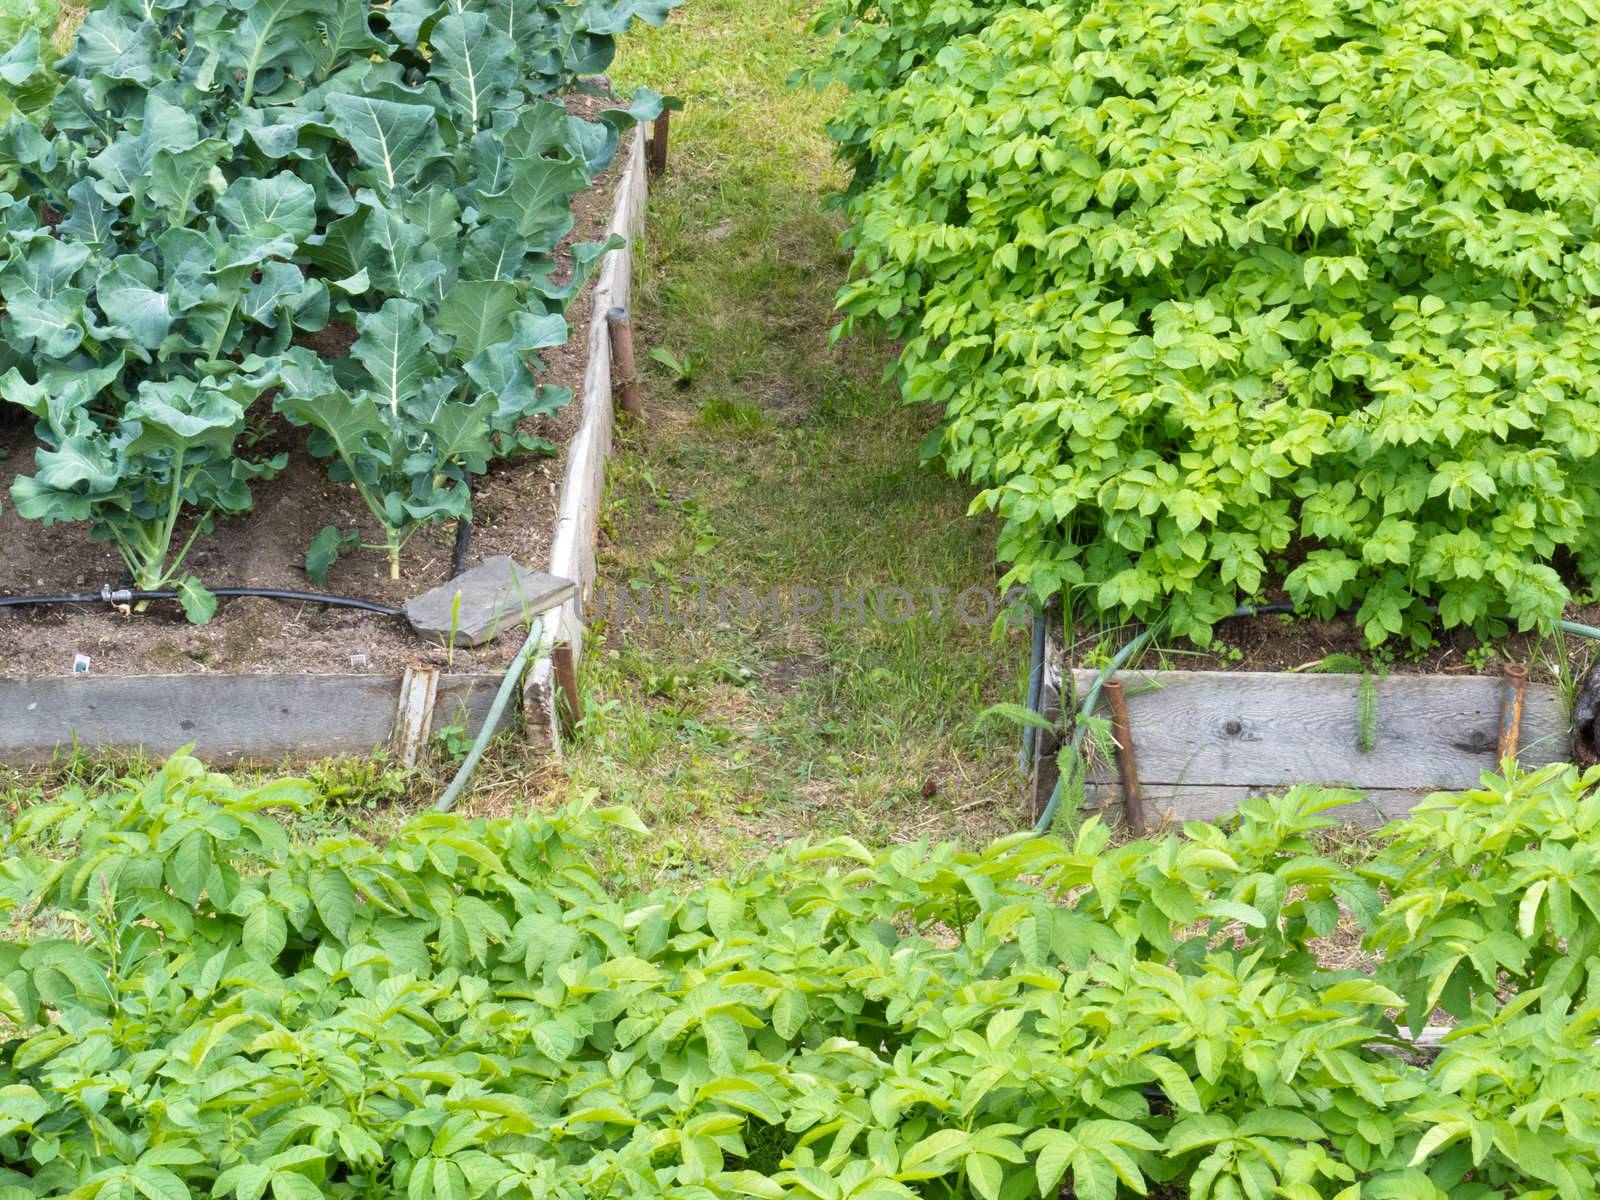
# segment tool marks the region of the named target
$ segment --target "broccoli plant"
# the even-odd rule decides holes
[[[253,462],[234,450],[249,406],[278,379],[275,369],[252,357],[238,369],[202,379],[145,380],[114,421],[97,421],[84,406],[53,402],[94,385],[94,371],[48,373],[42,385],[27,386],[14,371],[0,382],[0,395],[37,415],[44,445],[36,454],[36,474],[17,479],[12,495],[21,516],[49,524],[61,521],[90,521],[93,537],[113,543],[137,589],[155,590],[175,585],[189,619],[202,624],[214,613],[215,599],[197,578],[181,571],[193,540],[210,529],[215,514],[233,515],[250,508],[250,481],[272,476],[286,464],[286,454]],[[173,547],[182,514],[198,509],[187,539]]]
[[[333,459],[332,478],[351,483],[386,535],[391,577],[398,577],[401,550],[414,532],[431,522],[470,514],[469,478],[512,447],[539,449],[540,442],[516,428],[525,417],[554,412],[571,398],[566,390],[533,385],[527,365],[535,351],[565,343],[568,328],[560,315],[533,316],[511,304],[476,334],[460,331],[451,352],[435,353],[431,341],[448,336],[428,329],[419,305],[393,298],[376,314],[362,316],[352,355],[360,370],[336,373],[302,350],[295,354],[277,407],[291,422],[312,427],[311,453]],[[456,307],[444,307],[440,324],[448,327]]]
[[[83,520],[116,545],[142,588],[181,580],[191,596],[200,585],[180,573],[186,549],[214,518],[250,508],[249,484],[282,466],[280,459],[252,463],[235,442],[251,405],[273,405],[292,422],[313,427],[312,452],[333,458],[335,477],[353,482],[378,524],[396,576],[402,547],[421,525],[469,513],[468,478],[504,455],[547,447],[524,423],[570,398],[535,382],[536,353],[566,339],[564,308],[612,243],[563,246],[573,226],[571,201],[612,159],[624,129],[660,110],[652,91],[589,122],[551,98],[609,63],[615,37],[635,18],[661,23],[670,0],[419,3],[164,3],[112,0],[88,13],[77,44],[45,88],[40,39],[30,32],[0,60],[0,164],[14,163],[15,188],[0,195],[0,399],[25,407],[38,421],[37,470],[12,488],[19,513],[48,521]],[[190,538],[173,545],[187,508],[197,510]],[[355,331],[354,353],[341,357],[340,330]]]

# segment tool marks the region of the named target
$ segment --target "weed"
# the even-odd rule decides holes
[[[686,350],[681,358],[665,346],[657,346],[649,350],[649,358],[664,367],[671,374],[674,385],[680,388],[688,388],[693,384],[703,359],[700,353]]]
[[[1371,754],[1375,748],[1376,743],[1378,716],[1378,695],[1374,675],[1370,672],[1363,672],[1360,681],[1358,703],[1358,747],[1363,754]]]
[[[345,809],[375,809],[404,801],[415,783],[416,773],[401,766],[386,754],[375,753],[369,756],[340,756],[323,759],[305,768],[304,775],[326,806]]]
[[[1347,653],[1332,653],[1322,659],[1297,669],[1306,673],[1325,674],[1359,674],[1365,672],[1365,664],[1359,656]]]
[[[437,762],[451,766],[457,766],[466,758],[475,740],[463,724],[450,724],[436,730],[429,741],[433,757]]]

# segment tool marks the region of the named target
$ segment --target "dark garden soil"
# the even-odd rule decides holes
[[[1353,657],[1369,668],[1380,665],[1391,673],[1499,674],[1507,662],[1525,665],[1533,682],[1555,682],[1555,665],[1564,660],[1569,669],[1580,674],[1594,658],[1597,643],[1581,638],[1544,639],[1535,634],[1513,633],[1486,643],[1466,629],[1437,630],[1435,646],[1412,652],[1407,642],[1393,641],[1381,658],[1368,649],[1362,630],[1352,616],[1343,615],[1327,620],[1276,615],[1233,618],[1217,625],[1212,645],[1203,649],[1180,639],[1164,638],[1159,651],[1146,650],[1135,665],[1147,669],[1280,672],[1353,667],[1342,660]],[[1123,645],[1140,630],[1129,628],[1111,633],[1080,625],[1068,656],[1074,666],[1099,665],[1106,647]],[[1600,605],[1569,605],[1565,618],[1583,624],[1600,625]]]
[[[121,614],[103,606],[0,607],[0,676],[71,674],[75,654],[90,655],[94,674],[396,672],[412,662],[443,666],[458,672],[489,671],[505,667],[519,646],[510,635],[480,648],[450,651],[424,642],[400,619],[309,604],[240,597],[223,600],[210,624],[191,626],[175,603],[157,601],[144,613]],[[326,464],[306,453],[305,434],[259,407],[240,443],[256,458],[287,451],[289,464],[277,478],[253,485],[253,511],[224,521],[196,541],[185,565],[212,587],[253,586],[326,592],[396,605],[450,578],[455,524],[420,531],[405,548],[399,581],[391,580],[382,550],[350,550],[331,568],[324,586],[313,585],[304,571],[305,548],[324,525],[359,529],[363,541],[382,543],[381,533],[350,485],[329,481]],[[574,401],[552,417],[534,419],[525,428],[555,444],[557,455],[499,462],[474,481],[474,524],[468,565],[502,554],[534,569],[546,569],[566,450],[580,423],[593,279],[568,310],[573,334],[565,346],[543,353],[542,382],[572,389]],[[90,539],[86,523],[44,525],[18,518],[8,496],[13,479],[31,470],[35,444],[27,415],[0,405],[0,594],[97,593],[104,584],[119,585],[125,572],[113,549]],[[627,134],[612,166],[590,190],[574,198],[575,227],[558,249],[604,239],[612,215],[614,186],[626,159]],[[351,331],[332,327],[312,340],[319,354],[347,352]],[[568,104],[586,115],[607,103],[585,96]]]

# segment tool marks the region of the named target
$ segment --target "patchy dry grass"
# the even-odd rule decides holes
[[[646,84],[684,98],[686,110],[674,116],[669,172],[653,189],[634,311],[641,356],[664,348],[673,361],[645,359],[647,418],[622,434],[610,477],[600,573],[606,590],[649,588],[693,609],[697,578],[731,596],[725,619],[712,606],[678,626],[632,615],[602,619],[584,667],[582,723],[561,764],[529,761],[508,742],[484,761],[463,811],[495,815],[587,797],[636,807],[655,831],[646,843],[617,845],[613,869],[643,883],[734,866],[791,839],[843,831],[876,841],[955,837],[972,843],[1018,827],[1023,819],[1015,730],[976,720],[991,703],[1021,700],[1027,630],[1002,623],[964,624],[949,612],[949,598],[971,587],[995,594],[994,525],[967,515],[967,491],[917,462],[933,413],[905,408],[885,371],[893,347],[864,339],[831,345],[832,297],[846,270],[825,196],[841,182],[823,127],[830,99],[787,88],[789,73],[821,49],[807,31],[807,7],[752,0],[691,0],[664,29],[629,35],[614,76],[620,90]],[[380,759],[317,765],[311,775],[335,797],[303,822],[304,833],[348,829],[381,836],[439,794],[453,764],[445,747],[423,769],[407,773]],[[914,592],[920,615],[898,623],[833,607],[833,594],[891,587]],[[740,588],[765,599],[775,587],[791,600],[810,587],[821,593],[821,610],[810,615],[730,604]],[[98,769],[75,760],[52,775],[12,778],[10,795],[24,801]],[[945,614],[930,620],[928,588],[940,589]]]
[[[834,609],[834,590],[906,588],[927,614],[928,590],[996,589],[992,524],[966,515],[969,494],[917,460],[933,414],[903,407],[884,372],[892,347],[863,339],[830,347],[833,296],[847,266],[824,198],[841,182],[823,129],[829,99],[786,87],[789,74],[819,48],[806,29],[807,8],[742,0],[693,0],[662,30],[628,38],[615,77],[623,90],[643,83],[684,98],[686,111],[674,116],[669,173],[654,187],[635,309],[641,352],[663,347],[675,362],[647,362],[647,418],[623,436],[611,472],[600,575],[608,597],[621,587],[653,597],[655,616],[618,618],[613,602],[584,668],[585,715],[564,765],[477,791],[472,810],[506,810],[532,799],[547,805],[585,794],[638,807],[657,835],[627,852],[634,873],[668,876],[729,865],[796,837],[842,831],[879,841],[907,837],[980,839],[1019,827],[1022,818],[1013,729],[976,727],[977,714],[996,701],[1021,699],[1026,631],[924,616],[896,623]],[[782,594],[779,614],[733,603],[741,588],[759,598]],[[664,593],[687,623],[669,626],[658,615]],[[821,593],[821,612],[796,615],[811,587]],[[729,594],[725,619],[713,599],[720,588]]]

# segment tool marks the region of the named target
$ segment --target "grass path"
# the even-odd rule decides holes
[[[784,611],[692,617],[683,628],[637,618],[605,621],[582,680],[588,709],[568,761],[534,781],[544,803],[587,792],[637,807],[658,830],[637,866],[647,873],[670,874],[726,865],[794,836],[841,830],[876,839],[916,836],[988,837],[1021,821],[1013,729],[975,725],[985,706],[1020,697],[1026,632],[927,617],[930,588],[995,590],[992,524],[966,516],[967,493],[916,460],[931,415],[899,405],[894,382],[882,379],[890,348],[860,341],[830,349],[831,299],[846,266],[824,197],[841,182],[824,130],[829,98],[787,87],[789,74],[822,47],[807,31],[809,6],[768,0],[690,0],[662,30],[629,34],[614,76],[622,91],[644,83],[683,98],[686,111],[674,116],[669,171],[653,190],[635,314],[641,353],[659,346],[694,368],[683,387],[661,363],[648,363],[645,423],[622,436],[612,468],[600,575],[605,588],[676,588],[673,604],[693,609],[698,586],[784,591]],[[898,586],[915,593],[919,616],[899,624],[860,618],[843,605],[835,620],[831,593]],[[524,800],[524,788],[501,787],[478,802],[484,812]],[[795,616],[808,587],[822,592],[821,613]]]
[[[647,361],[646,420],[621,436],[611,470],[600,566],[605,591],[671,592],[674,609],[693,614],[681,627],[632,616],[600,621],[584,670],[585,716],[563,763],[533,765],[509,744],[488,757],[462,810],[490,815],[587,796],[637,808],[655,830],[647,841],[618,840],[612,869],[642,883],[734,867],[793,837],[846,832],[877,842],[923,837],[979,841],[1022,824],[1015,728],[977,723],[989,704],[1021,699],[1027,631],[955,618],[950,599],[971,587],[996,595],[993,523],[966,516],[968,493],[916,459],[932,415],[903,407],[884,371],[892,348],[862,340],[829,346],[833,295],[847,267],[825,199],[841,182],[824,129],[831,98],[788,88],[790,73],[825,48],[808,33],[809,3],[765,0],[689,0],[662,30],[629,33],[613,76],[620,91],[647,84],[686,101],[673,121],[671,165],[653,189],[634,311],[640,355],[659,347],[693,368],[685,381],[663,364]],[[410,773],[382,758],[321,763],[311,773],[329,801],[301,822],[306,837],[341,827],[379,837],[435,796],[454,768],[448,757]],[[51,773],[0,772],[0,793],[12,804],[69,785],[95,786],[144,762],[72,758]],[[710,590],[784,596],[783,610],[694,614],[697,578]],[[895,623],[832,603],[894,587],[913,593],[918,615]],[[812,588],[821,611],[795,614]],[[929,588],[946,611],[932,620]]]

